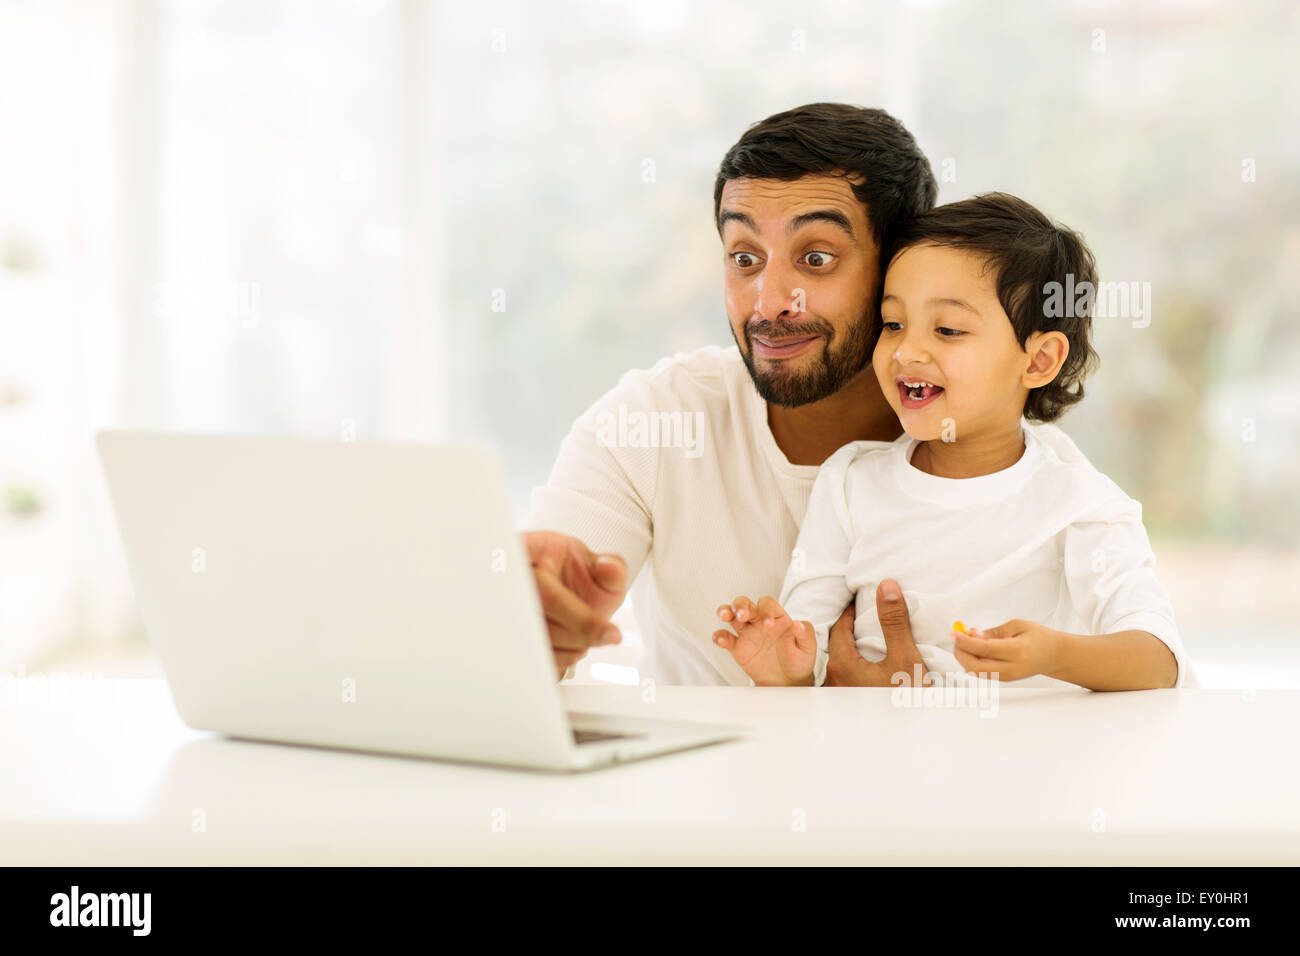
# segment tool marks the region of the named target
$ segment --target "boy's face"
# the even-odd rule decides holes
[[[1019,345],[1009,318],[997,298],[995,272],[985,270],[985,257],[975,252],[932,244],[910,247],[894,258],[885,276],[881,312],[883,327],[873,355],[873,366],[884,392],[909,436],[922,440],[964,441],[1017,426],[1028,394],[1026,376],[1031,364],[1030,355]]]

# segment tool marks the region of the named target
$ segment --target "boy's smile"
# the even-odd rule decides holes
[[[923,408],[939,397],[944,391],[943,387],[921,378],[914,376],[901,374],[894,376],[903,409],[913,410]]]

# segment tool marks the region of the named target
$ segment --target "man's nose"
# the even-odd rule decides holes
[[[764,270],[758,284],[758,293],[754,308],[757,317],[764,320],[773,321],[785,317],[791,317],[804,310],[795,301],[799,284],[797,274],[791,268],[770,263]]]

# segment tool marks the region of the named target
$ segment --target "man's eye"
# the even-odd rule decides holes
[[[965,334],[963,331],[945,327],[938,327],[937,330],[941,335],[948,337],[956,337]]]
[[[756,256],[746,252],[737,252],[730,255],[733,261],[740,269],[746,269],[756,265],[758,260]]]
[[[836,257],[826,252],[817,251],[813,251],[808,253],[803,257],[809,266],[820,269],[830,265]]]

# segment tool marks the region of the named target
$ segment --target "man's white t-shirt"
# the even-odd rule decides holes
[[[1024,429],[1025,451],[1011,467],[979,478],[953,479],[930,475],[909,464],[919,442],[905,434],[892,444],[853,441],[822,464],[779,601],[793,619],[811,621],[818,637],[816,683],[825,681],[828,630],[856,594],[855,636],[859,651],[870,660],[884,657],[885,647],[873,595],[882,576],[898,578],[908,607],[913,635],[928,670],[952,683],[971,680],[953,654],[952,624],[959,620],[980,628],[991,628],[1019,618],[1075,634],[1105,634],[1134,629],[1149,632],[1169,646],[1178,663],[1178,686],[1186,686],[1189,670],[1169,599],[1154,573],[1154,558],[1141,518],[1141,506],[1084,459],[1064,460],[1035,430]],[[1016,684],[1055,684],[1039,675]]]
[[[633,607],[644,638],[640,675],[659,684],[748,685],[752,683],[728,652],[712,643],[717,607],[739,596],[779,595],[820,466],[792,465],[774,441],[767,419],[767,405],[756,390],[736,347],[710,347],[660,360],[652,369],[627,371],[616,386],[579,417],[564,440],[547,485],[535,489],[524,528],[559,531],[579,539],[593,551],[617,553],[627,562]],[[1071,440],[1053,425],[1030,425],[1027,430],[1039,436],[1063,462],[1087,462]],[[906,584],[898,569],[884,567],[877,572]],[[890,442],[857,443],[888,448]]]

